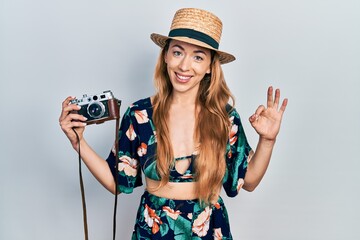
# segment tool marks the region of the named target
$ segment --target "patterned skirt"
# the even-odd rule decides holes
[[[232,239],[227,212],[222,199],[220,197],[217,203],[211,206],[201,207],[198,200],[174,200],[155,196],[145,191],[141,198],[140,205],[137,214],[136,222],[132,236],[132,240],[154,240],[152,239],[184,240],[217,239],[228,240]]]

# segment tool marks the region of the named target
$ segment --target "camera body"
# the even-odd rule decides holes
[[[106,121],[120,118],[119,113],[119,109],[122,101],[117,100],[114,96],[112,92],[109,90],[99,94],[89,96],[85,93],[82,98],[77,99],[77,98],[73,99],[70,103],[72,104],[76,104],[82,108],[75,112],[87,118],[86,122],[87,125],[94,124],[98,124],[102,123]]]

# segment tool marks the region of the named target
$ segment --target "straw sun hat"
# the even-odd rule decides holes
[[[166,45],[166,41],[169,39],[173,39],[189,43],[206,48],[216,51],[219,55],[220,63],[223,64],[231,62],[235,60],[234,56],[228,53],[218,50],[222,31],[222,22],[218,17],[211,13],[207,11],[201,9],[189,8],[184,8],[177,11],[174,16],[168,36],[166,36],[154,33],[150,36],[153,42],[162,48]]]

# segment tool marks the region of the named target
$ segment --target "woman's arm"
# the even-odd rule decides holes
[[[260,138],[256,148],[255,153],[253,151],[252,153],[249,157],[249,163],[247,169],[246,175],[245,176],[243,188],[248,191],[253,191],[258,185],[264,176],[270,161],[271,156],[275,141],[270,141],[263,139]]]
[[[276,88],[275,95],[275,100],[273,97],[273,88],[269,86],[267,96],[267,107],[263,106],[264,105],[259,106],[255,113],[249,119],[250,123],[259,135],[259,140],[254,154],[249,156],[249,162],[247,172],[244,181],[245,181],[243,188],[248,191],[253,191],[257,187],[264,175],[270,162],[271,156],[276,140],[280,128],[282,117],[287,105],[288,100],[284,99],[279,109],[280,90]]]
[[[115,194],[115,183],[114,178],[109,167],[108,163],[95,152],[88,144],[85,140],[86,139],[82,139],[80,142],[81,157],[84,163],[95,178],[109,191],[114,194]]]
[[[113,176],[109,167],[106,161],[97,154],[88,144],[83,137],[83,133],[85,129],[86,123],[83,122],[87,120],[84,116],[74,113],[74,111],[79,110],[80,107],[75,104],[70,104],[70,101],[75,97],[67,97],[62,104],[62,111],[60,116],[59,121],[61,128],[69,140],[73,148],[78,152],[80,147],[81,157],[83,161],[89,170],[100,183],[108,190],[113,193],[115,193],[115,182]]]

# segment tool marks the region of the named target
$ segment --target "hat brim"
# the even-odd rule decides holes
[[[157,45],[162,48],[165,46],[168,39],[172,39],[185,42],[216,51],[219,55],[219,60],[221,64],[224,64],[229,63],[235,60],[236,58],[231,54],[221,51],[218,50],[205,43],[195,39],[186,37],[170,37],[154,33],[152,33],[150,37],[153,42]]]

